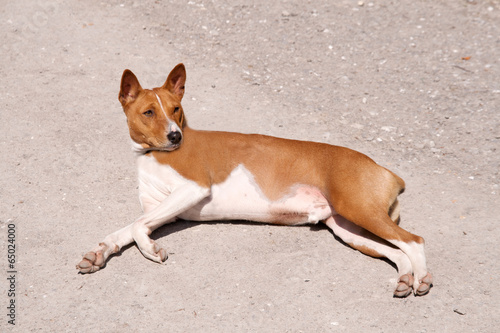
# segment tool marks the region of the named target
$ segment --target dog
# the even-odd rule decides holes
[[[167,252],[149,237],[154,230],[179,218],[194,221],[225,220],[244,220],[284,225],[292,225],[324,223],[347,244],[369,256],[387,258],[397,266],[399,277],[394,293],[394,297],[405,297],[412,293],[419,295],[427,295],[432,285],[432,276],[427,270],[423,239],[399,227],[399,207],[398,196],[404,191],[405,183],[401,178],[363,154],[347,148],[320,143],[284,139],[262,135],[196,130],[189,127],[181,103],[185,91],[186,71],[182,63],[173,68],[163,86],[151,89],[143,89],[135,75],[128,69],[122,75],[119,98],[127,119],[133,150],[137,153],[140,201],[144,213],[133,223],[109,235],[94,249],[84,255],[77,268],[82,273],[94,273],[104,266],[109,256],[118,252],[123,247],[134,242],[145,257],[160,264],[167,259]]]

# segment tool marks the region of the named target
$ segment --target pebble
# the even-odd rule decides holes
[[[387,132],[392,132],[396,130],[396,127],[390,126],[385,126],[381,127],[381,129]]]

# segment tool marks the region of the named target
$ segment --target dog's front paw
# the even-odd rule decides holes
[[[160,247],[157,243],[152,240],[150,240],[150,244],[146,246],[140,246],[138,243],[138,246],[142,254],[147,258],[151,260],[159,263],[163,263],[168,257],[167,251],[163,248]]]
[[[80,262],[76,267],[80,272],[84,274],[89,273],[93,273],[104,267],[105,264],[108,257],[113,254],[119,252],[120,248],[119,246],[113,243],[107,242],[101,242],[99,246],[84,255],[82,260]]]
[[[104,266],[105,260],[102,249],[94,252],[92,251],[85,254],[80,262],[76,267],[82,274],[91,273],[93,273],[97,271]]]

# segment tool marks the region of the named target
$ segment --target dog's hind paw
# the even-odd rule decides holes
[[[410,273],[402,275],[399,279],[398,284],[394,292],[394,297],[404,298],[411,294],[414,281],[413,275]]]
[[[421,279],[419,279],[419,284],[417,288],[415,290],[415,295],[420,296],[426,295],[429,291],[432,285],[432,283],[433,279],[431,274],[429,273],[428,273]]]

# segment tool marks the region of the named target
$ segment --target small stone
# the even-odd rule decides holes
[[[392,132],[396,130],[396,127],[388,126],[385,126],[381,127],[381,129],[387,132]]]

